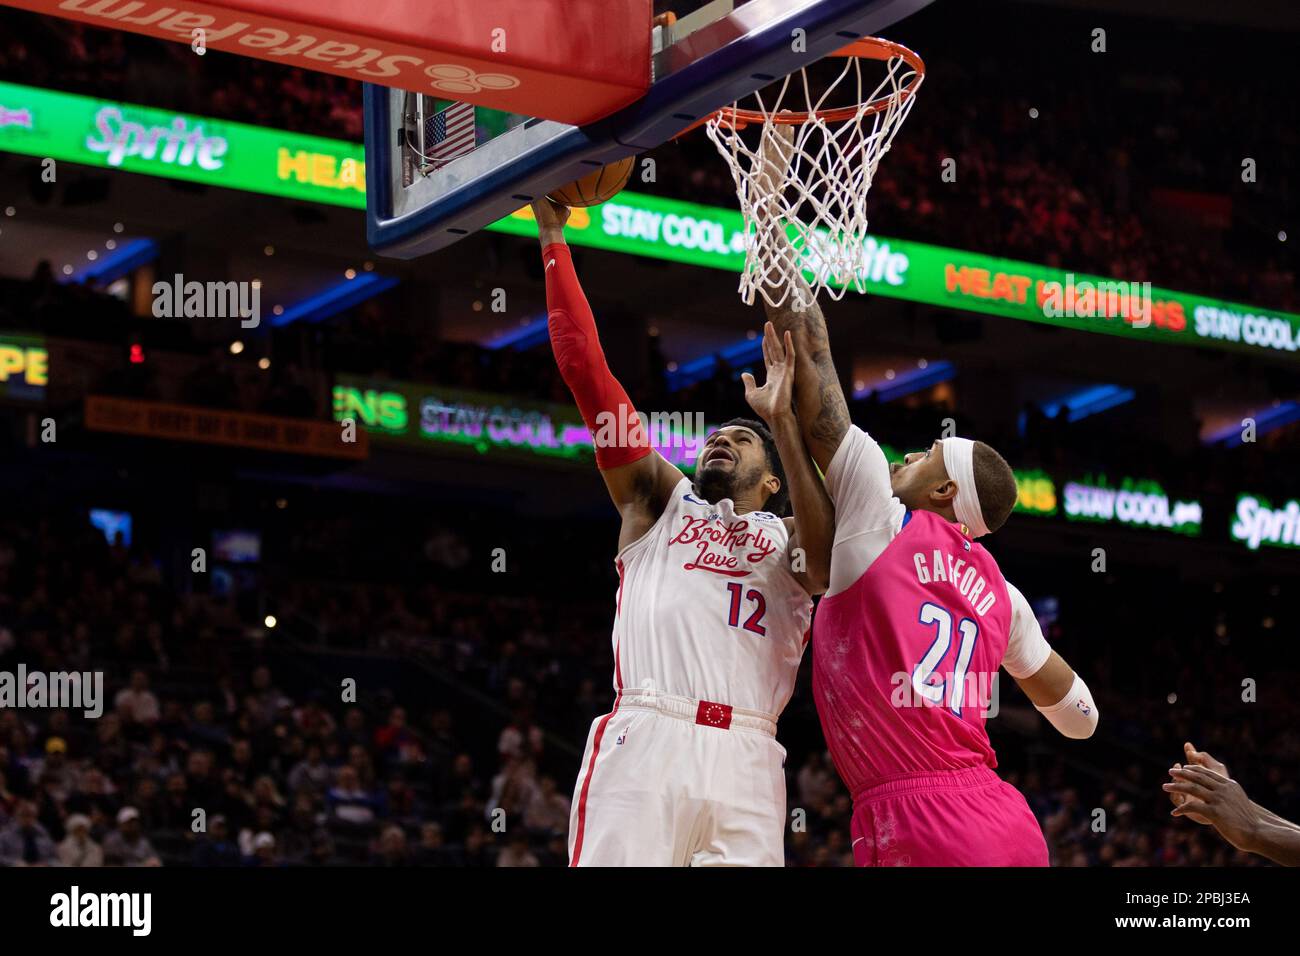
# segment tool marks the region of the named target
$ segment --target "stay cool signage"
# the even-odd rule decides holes
[[[362,209],[364,205],[364,149],[358,144],[89,98],[0,82],[0,150]],[[937,306],[1158,343],[1185,344],[1300,360],[1300,316],[1143,285],[1141,314],[1133,314],[1133,295],[1104,296],[1102,290],[1129,284],[1023,262],[904,240],[870,235],[861,247],[858,268],[867,292]],[[573,244],[738,273],[744,267],[746,236],[739,212],[626,191],[604,205],[574,210],[566,233]],[[526,207],[488,228],[531,238],[537,233]]]

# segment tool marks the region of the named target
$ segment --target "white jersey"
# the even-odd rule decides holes
[[[615,692],[651,692],[719,703],[777,717],[790,699],[809,630],[812,601],[792,572],[788,530],[780,517],[766,512],[735,513],[730,498],[712,504],[694,495],[690,481],[684,477],[674,490],[662,515],[645,535],[623,549],[615,559],[620,578],[613,636]]]

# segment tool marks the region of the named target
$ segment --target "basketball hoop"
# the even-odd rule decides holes
[[[837,78],[815,95],[806,67],[785,77],[771,103],[755,92],[756,109],[741,109],[737,103],[718,111],[705,121],[706,132],[730,166],[745,227],[746,261],[738,289],[744,302],[753,304],[756,292],[775,308],[793,299],[801,308],[823,288],[837,301],[851,288],[863,293],[868,278],[865,245],[867,237],[867,197],[878,165],[911,108],[926,71],[918,55],[899,44],[876,38],[861,38],[831,56],[846,60]],[[887,73],[873,91],[864,96],[862,60],[883,61]],[[762,126],[754,149],[739,134],[749,126]],[[831,106],[835,94],[853,97],[853,105]],[[801,87],[803,110],[788,109],[786,101],[798,102]]]

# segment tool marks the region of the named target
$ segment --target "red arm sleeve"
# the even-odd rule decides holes
[[[652,451],[642,423],[625,391],[609,370],[599,339],[593,314],[578,281],[568,245],[555,243],[544,248],[543,255],[548,307],[548,332],[561,376],[573,394],[582,417],[593,437],[597,467],[605,470],[640,460]]]

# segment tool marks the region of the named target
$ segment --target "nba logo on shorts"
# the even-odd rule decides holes
[[[616,745],[622,745],[625,741],[627,737],[627,732],[625,731],[616,738]]]

